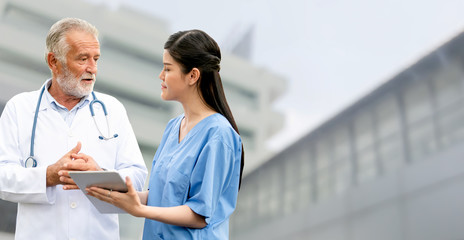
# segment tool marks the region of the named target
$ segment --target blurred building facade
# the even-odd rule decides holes
[[[464,239],[464,206],[464,34],[460,34],[433,52],[426,56],[295,143],[275,156],[262,166],[245,177],[239,195],[238,208],[231,220],[231,238],[243,240],[277,239],[346,240],[429,240]]]
[[[150,170],[154,153],[161,139],[164,128],[169,120],[182,112],[181,106],[176,103],[162,101],[160,97],[160,82],[158,76],[163,66],[162,57],[164,43],[170,34],[167,29],[167,22],[123,6],[116,10],[82,1],[60,0],[0,0],[0,112],[11,97],[21,92],[37,90],[51,75],[44,58],[46,34],[53,23],[64,17],[76,17],[84,19],[95,25],[100,30],[101,56],[99,63],[99,70],[95,90],[113,95],[125,105],[146,163]],[[243,139],[246,152],[247,165],[245,174],[251,171],[271,156],[271,152],[262,144],[283,126],[283,115],[272,110],[271,103],[284,93],[285,81],[280,77],[264,69],[251,65],[249,61],[224,52],[221,64],[221,75],[227,97]],[[16,204],[0,201],[0,232],[14,232],[16,213]],[[125,215],[121,215],[121,239],[128,239],[141,233],[144,221]]]

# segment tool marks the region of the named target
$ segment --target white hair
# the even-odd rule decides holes
[[[76,18],[64,18],[54,24],[50,29],[46,39],[46,48],[45,59],[48,64],[48,53],[53,52],[55,56],[61,63],[66,64],[66,56],[70,48],[68,43],[66,40],[66,34],[71,31],[76,30],[85,32],[91,34],[97,38],[98,38],[98,31],[96,27],[84,20]]]

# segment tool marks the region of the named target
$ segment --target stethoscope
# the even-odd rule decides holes
[[[34,157],[34,145],[35,135],[37,123],[38,114],[41,102],[42,97],[45,90],[46,84],[42,89],[40,94],[38,100],[34,117],[33,125],[32,129],[30,149],[30,153],[29,157],[25,160],[25,168],[31,168],[37,167],[37,161]],[[102,132],[99,127],[95,118],[95,115],[93,105],[96,103],[100,104],[103,110],[106,119],[107,127],[107,132],[110,136],[110,129],[108,119],[108,115],[105,104],[102,101],[98,100],[94,92],[92,91],[93,100],[89,104],[89,108],[93,119],[97,129],[100,134],[99,139],[102,140],[109,140],[118,137],[118,134],[114,134],[113,136],[106,137]]]

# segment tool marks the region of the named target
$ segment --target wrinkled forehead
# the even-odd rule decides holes
[[[99,48],[100,48],[99,42],[97,37],[90,33],[84,31],[74,30],[69,32],[66,35],[66,40],[70,46],[82,47]]]

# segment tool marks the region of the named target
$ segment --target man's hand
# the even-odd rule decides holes
[[[81,149],[81,144],[79,141],[76,146],[55,163],[47,167],[46,178],[46,186],[54,186],[59,184],[63,184],[58,173],[62,170],[67,168],[64,165],[70,162],[72,162],[72,154],[77,154]]]
[[[78,189],[78,187],[75,183],[73,179],[69,175],[69,171],[104,171],[100,167],[91,156],[81,153],[72,153],[71,156],[74,160],[70,162],[68,162],[63,165],[64,169],[60,170],[58,174],[60,175],[60,181],[64,184],[63,189],[65,190]]]

